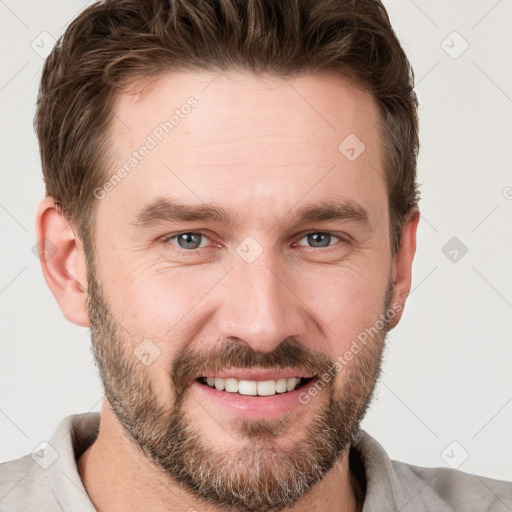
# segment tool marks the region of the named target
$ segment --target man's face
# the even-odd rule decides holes
[[[117,99],[112,130],[114,165],[107,176],[126,166],[120,180],[98,192],[95,265],[88,264],[89,307],[93,344],[108,399],[121,425],[145,454],[174,479],[211,504],[250,510],[267,510],[295,502],[329,471],[358,429],[377,380],[387,326],[382,320],[391,307],[391,267],[387,196],[377,108],[371,96],[338,79],[314,76],[283,80],[228,73],[163,75],[145,96],[123,94]],[[212,206],[226,213],[222,218],[172,217],[179,209],[164,205],[167,201],[194,207]],[[307,208],[325,209],[337,205],[339,216],[314,214],[299,220]],[[294,391],[283,392],[284,380],[291,390],[294,376],[303,378]],[[223,383],[231,389],[239,383],[240,393],[220,389]],[[171,127],[163,125],[178,108]],[[361,333],[373,333],[361,343]]]

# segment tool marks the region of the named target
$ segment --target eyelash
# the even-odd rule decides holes
[[[162,243],[169,244],[171,240],[176,239],[180,236],[185,234],[200,235],[209,240],[213,241],[211,237],[204,233],[200,231],[185,231],[181,232],[167,235],[162,239]],[[317,231],[309,231],[309,232],[302,234],[298,241],[299,241],[312,234],[316,234],[329,235],[336,238],[341,242],[347,242],[347,240],[340,235],[331,232]],[[207,249],[207,247],[201,247],[194,249],[184,249],[175,244],[175,248],[179,251],[177,252],[186,253],[190,255],[199,253],[203,249]],[[324,252],[328,252],[330,248],[335,246],[337,244],[334,244],[324,247],[300,246],[303,247],[307,247],[310,249],[318,249]]]

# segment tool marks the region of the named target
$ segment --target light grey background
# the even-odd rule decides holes
[[[490,477],[512,480],[512,337],[512,228],[512,4],[511,0],[459,1],[395,0],[386,4],[397,33],[414,66],[420,104],[422,150],[418,168],[422,194],[418,249],[413,269],[413,288],[400,326],[390,333],[383,372],[374,403],[362,426],[384,446],[392,458],[423,466],[450,466]],[[89,330],[66,322],[43,278],[39,261],[32,251],[35,242],[35,210],[44,193],[37,143],[32,124],[42,63],[52,39],[59,37],[70,20],[87,4],[78,0],[17,1],[0,0],[2,63],[0,70],[1,140],[1,178],[0,201],[1,249],[0,299],[1,350],[0,421],[1,437],[0,460],[8,460],[30,452],[50,436],[56,425],[65,415],[99,409],[102,391],[89,349]],[[444,246],[455,236],[455,245]],[[468,248],[462,256],[461,244]]]

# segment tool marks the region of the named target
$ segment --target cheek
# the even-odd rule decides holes
[[[158,265],[139,264],[141,265],[128,265],[109,277],[110,290],[109,299],[114,310],[119,312],[127,329],[148,336],[162,337],[166,334],[172,332],[208,291],[215,279],[212,275],[197,271],[192,266],[181,269],[171,269]]]
[[[388,270],[380,269],[376,267],[366,266],[362,269],[347,266],[341,269],[315,270],[305,275],[299,292],[300,296],[317,317],[324,328],[324,332],[329,351],[336,357],[344,353],[360,333],[373,326],[383,312],[384,302],[388,285]]]
[[[211,274],[195,272],[191,266],[187,269],[175,269],[163,271],[159,269],[140,266],[124,273],[111,280],[112,287],[117,280],[115,304],[111,305],[130,340],[130,346],[125,349],[134,354],[149,352],[151,356],[151,363],[143,366],[162,405],[168,406],[173,400],[170,372],[174,361],[183,350],[192,344],[198,335],[198,330],[203,324],[195,320],[201,309],[201,300],[212,286]]]
[[[214,284],[222,278],[222,269],[212,267],[205,271],[206,267],[196,267],[172,268],[164,267],[161,263],[157,265],[140,264],[136,265],[126,265],[122,271],[119,264],[117,273],[109,276],[110,287],[116,294],[111,303],[111,307],[117,319],[122,325],[130,340],[131,347],[127,347],[128,351],[140,352],[147,347],[158,356],[146,369],[151,379],[163,394],[169,392],[169,374],[173,362],[181,352],[199,338],[207,320],[208,312],[205,307],[208,293]]]

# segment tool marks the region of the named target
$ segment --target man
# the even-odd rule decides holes
[[[44,65],[36,122],[47,192],[37,211],[38,237],[43,255],[51,242],[57,253],[41,260],[45,278],[68,321],[91,328],[92,346],[106,394],[101,413],[64,418],[46,450],[2,465],[3,510],[88,511],[254,511],[511,510],[511,484],[441,468],[426,469],[390,460],[383,448],[359,427],[378,379],[387,332],[399,323],[409,291],[419,215],[415,173],[418,148],[417,105],[410,66],[379,1],[205,1],[114,0],[92,5],[74,20]]]

